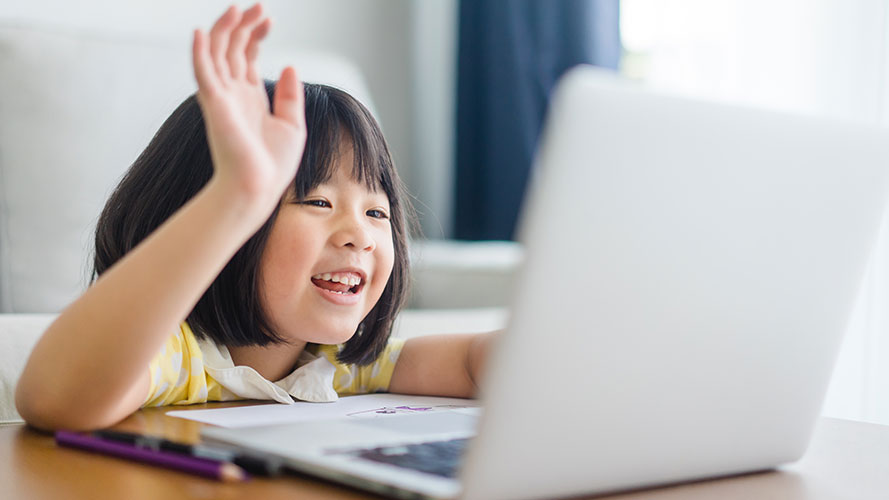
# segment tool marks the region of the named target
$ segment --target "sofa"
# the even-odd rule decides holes
[[[194,89],[188,46],[169,41],[113,34],[84,33],[69,29],[7,22],[0,25],[0,154],[0,424],[20,421],[12,403],[16,380],[36,340],[61,309],[83,291],[88,282],[92,229],[107,195],[168,114]],[[502,327],[508,318],[505,307],[522,254],[521,246],[507,241],[478,243],[415,240],[411,256],[415,279],[409,306],[396,323],[396,335],[407,337],[435,332],[463,332],[493,330]],[[344,88],[375,111],[374,101],[356,64],[333,53],[280,48],[264,51],[262,65],[268,78],[279,74],[285,63],[297,65],[304,80],[331,84]]]

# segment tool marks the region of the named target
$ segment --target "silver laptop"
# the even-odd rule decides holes
[[[889,135],[878,129],[666,96],[607,77],[590,68],[577,68],[563,78],[555,94],[544,131],[535,177],[521,223],[526,258],[513,298],[508,329],[497,344],[482,390],[483,412],[443,412],[378,419],[330,421],[235,429],[205,428],[204,437],[279,456],[295,469],[397,497],[520,499],[602,493],[767,469],[798,459],[806,449],[882,218],[889,188]]]

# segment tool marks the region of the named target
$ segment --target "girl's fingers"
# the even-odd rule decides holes
[[[193,68],[200,92],[206,95],[213,94],[216,90],[219,84],[215,69],[209,53],[207,36],[199,29],[194,30],[193,51]]]
[[[231,33],[227,51],[227,59],[230,71],[233,78],[240,78],[245,75],[247,69],[247,65],[245,53],[245,48],[256,26],[262,22],[262,6],[258,3],[243,13],[240,22]]]
[[[274,98],[274,115],[287,121],[303,132],[305,128],[304,90],[302,83],[298,78],[296,72],[293,67],[289,66],[283,70],[275,89]]]
[[[269,32],[271,25],[271,19],[267,18],[254,28],[250,36],[245,52],[247,67],[247,77],[250,83],[256,84],[260,82],[260,78],[257,60],[260,42],[266,37]]]
[[[241,14],[235,6],[231,6],[216,22],[210,31],[210,55],[216,68],[216,71],[220,79],[225,79],[229,78],[231,74],[226,57],[231,31],[241,19]]]

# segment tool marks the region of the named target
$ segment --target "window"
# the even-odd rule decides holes
[[[621,0],[621,27],[624,56],[621,71],[627,76],[689,95],[803,113],[874,122],[888,114],[883,112],[884,50],[886,35],[886,0],[736,0]]]
[[[621,33],[624,52],[621,71],[625,76],[688,95],[761,107],[889,126],[889,70],[886,63],[889,44],[888,0],[626,0],[621,0]],[[889,424],[889,229],[884,228],[847,333],[824,409],[827,415]]]

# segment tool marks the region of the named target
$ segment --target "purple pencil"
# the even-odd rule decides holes
[[[223,481],[243,481],[249,478],[246,472],[235,464],[168,452],[141,448],[129,444],[102,439],[94,436],[65,431],[58,431],[54,434],[56,442],[60,445],[109,455],[149,464]]]

